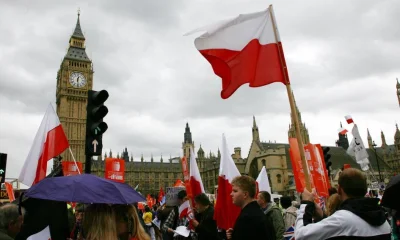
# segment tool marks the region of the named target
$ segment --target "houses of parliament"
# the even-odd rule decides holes
[[[77,160],[82,162],[85,158],[85,139],[87,91],[92,89],[94,78],[93,65],[85,50],[85,36],[81,30],[79,13],[75,28],[69,40],[69,47],[57,73],[56,102],[58,116]],[[293,174],[289,153],[289,143],[262,142],[260,132],[254,116],[249,131],[253,132],[248,154],[242,153],[240,147],[233,148],[232,157],[241,174],[246,174],[256,178],[264,165],[266,167],[273,192],[284,194],[295,189]],[[140,161],[133,161],[133,157],[128,155],[128,149],[124,148],[120,155],[110,152],[101,157],[96,161],[92,161],[92,173],[104,177],[104,158],[108,157],[121,158],[125,160],[125,182],[132,186],[138,186],[139,191],[145,194],[149,193],[156,194],[161,187],[165,188],[172,185],[178,179],[183,179],[180,157],[170,157],[164,160],[163,157],[154,161],[153,156],[148,162],[141,157]],[[382,171],[400,173],[400,132],[397,124],[390,135],[394,137],[394,145],[387,145],[384,132],[381,133],[382,146],[376,146],[368,131],[368,152],[370,161],[375,174],[378,160]],[[206,152],[200,145],[197,151],[197,161],[205,189],[212,194],[217,183],[221,153]],[[338,134],[338,138],[334,146],[329,146],[331,156],[333,181],[345,162],[350,163],[352,167],[360,168],[357,163],[346,153],[349,143],[347,136]],[[195,148],[192,134],[188,123],[186,123],[182,145],[182,155],[189,157],[191,147]],[[310,138],[305,124],[301,118],[301,114],[296,105],[296,113],[301,123],[301,136],[305,144],[310,143]],[[292,115],[287,137],[295,137],[295,130]],[[400,83],[396,79],[396,93],[400,107]],[[73,158],[68,151],[61,156],[65,161]]]

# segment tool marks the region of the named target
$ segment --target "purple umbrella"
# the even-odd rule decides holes
[[[147,200],[144,197],[138,193],[130,186],[128,184],[115,182],[116,181],[109,180],[89,174],[82,174],[80,175],[59,177],[45,178],[27,190],[25,194],[26,197],[59,201],[85,203],[95,203],[118,204],[130,204]]]

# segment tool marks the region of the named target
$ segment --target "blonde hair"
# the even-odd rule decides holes
[[[248,193],[251,198],[255,198],[256,192],[256,185],[255,181],[252,177],[244,175],[240,176],[238,176],[233,179],[231,183],[231,185],[234,185],[238,187],[242,190],[248,192]]]
[[[116,216],[117,219],[122,220],[126,222],[128,226],[128,231],[130,232],[131,236],[131,237],[135,237],[140,240],[150,240],[150,236],[147,234],[142,225],[138,216],[136,208],[132,205],[113,205],[113,208],[115,212]],[[130,223],[128,222],[131,221]]]
[[[335,193],[328,198],[326,206],[326,214],[329,216],[336,212],[339,208],[341,203],[340,196],[336,193]]]
[[[104,204],[91,204],[85,209],[85,213],[83,219],[83,231],[85,234],[85,240],[108,240],[117,239],[117,232],[115,215],[110,205]]]

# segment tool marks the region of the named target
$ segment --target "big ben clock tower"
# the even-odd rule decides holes
[[[80,14],[79,11],[75,29],[69,40],[69,48],[61,64],[57,74],[57,82],[56,95],[57,113],[67,137],[72,151],[77,161],[84,162],[85,160],[85,147],[86,117],[87,92],[92,89],[93,83],[93,68],[92,63],[85,51],[85,39],[80,24]],[[66,151],[62,154],[63,160],[73,160],[69,151]]]

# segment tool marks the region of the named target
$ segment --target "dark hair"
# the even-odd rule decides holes
[[[284,209],[289,208],[292,204],[291,205],[292,200],[291,198],[287,196],[284,196],[280,198],[280,201],[281,205]]]
[[[339,178],[338,183],[339,185],[348,196],[348,197],[359,198],[364,197],[367,191],[367,185],[366,176],[360,170],[353,168],[348,168],[343,171]]]
[[[75,212],[84,212],[85,210],[85,205],[83,204],[77,204],[75,208]]]
[[[145,206],[145,212],[150,212],[150,207],[149,206]]]
[[[178,192],[178,198],[179,200],[183,200],[187,195],[186,190],[180,190],[182,191]]]
[[[329,195],[329,196],[333,196],[332,195],[337,193],[337,189],[333,187],[332,187],[328,189]]]
[[[196,203],[199,203],[204,206],[210,206],[211,204],[211,203],[208,197],[205,193],[200,193],[202,194],[197,195],[194,200],[195,200]]]
[[[243,176],[238,176],[233,179],[231,183],[231,184],[236,186],[240,188],[242,190],[248,192],[248,193],[251,198],[255,198],[256,192],[256,184],[255,180],[251,177],[250,176],[242,175]]]
[[[261,195],[267,203],[270,203],[271,201],[271,196],[269,192],[265,191],[262,191],[258,193],[261,194]]]

